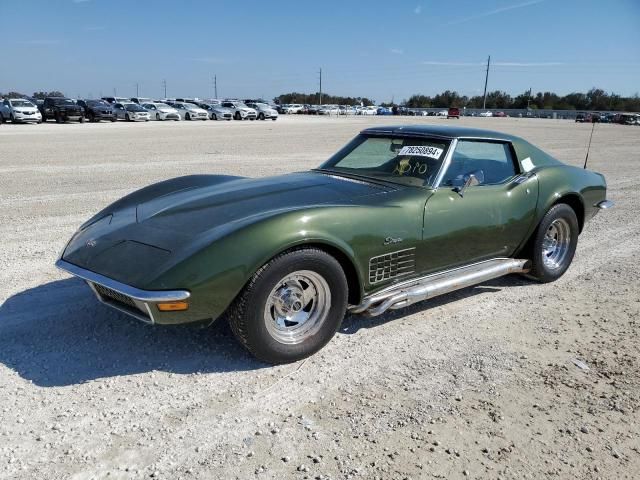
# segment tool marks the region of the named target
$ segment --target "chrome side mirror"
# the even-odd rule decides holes
[[[475,186],[479,185],[480,183],[477,177],[473,174],[469,174],[468,178],[467,179],[462,187],[455,187],[454,190],[456,192],[462,197],[464,196],[464,192],[468,187]]]

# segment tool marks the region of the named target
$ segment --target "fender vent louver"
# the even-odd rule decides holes
[[[388,280],[399,278],[409,275],[415,272],[415,248],[410,248],[370,258],[369,264],[369,283],[373,284]]]

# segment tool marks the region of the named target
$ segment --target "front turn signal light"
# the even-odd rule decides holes
[[[185,301],[176,301],[172,302],[168,302],[158,303],[157,306],[158,310],[163,312],[182,311],[188,310],[188,303]]]

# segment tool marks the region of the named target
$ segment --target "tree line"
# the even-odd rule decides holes
[[[514,97],[503,91],[497,90],[487,93],[486,108],[493,109],[543,109],[566,110],[621,111],[640,112],[640,97],[637,93],[629,98],[613,93],[608,93],[602,89],[593,88],[585,93],[575,92],[562,96],[552,92],[538,92],[534,94],[530,91],[526,91]],[[483,108],[484,97],[480,95],[469,97],[452,90],[446,90],[434,96],[415,94],[400,104],[410,108],[445,108],[452,107]],[[277,96],[273,100],[279,104],[316,104],[320,103],[320,93],[306,93],[292,92]],[[374,105],[375,101],[365,97],[338,96],[322,93],[322,104],[355,105],[362,105],[367,106]],[[65,96],[61,91],[41,91],[33,93],[30,97],[37,99],[43,99],[49,96]],[[25,97],[29,96],[18,92],[8,92],[4,94],[0,93],[0,97]],[[382,103],[383,106],[392,106],[392,104]]]
[[[320,103],[325,104],[350,105],[356,106],[357,105],[370,106],[375,104],[371,99],[364,97],[351,97],[339,96],[323,93],[321,96],[322,100],[320,100],[320,92],[305,94],[307,93],[290,92],[292,93],[281,94],[273,99],[276,104],[308,104],[315,105]]]
[[[503,91],[498,90],[487,93],[486,108],[493,109],[549,109],[560,110],[625,111],[640,112],[640,98],[637,93],[631,97],[626,97],[613,93],[608,93],[601,89],[593,88],[585,93],[575,92],[562,96],[552,92],[538,92],[532,95],[531,91],[526,91],[514,97]],[[427,108],[432,107],[441,108],[452,107],[483,108],[484,97],[480,95],[469,97],[459,94],[455,91],[447,90],[432,97],[418,94],[413,95],[404,102],[405,106],[412,108]]]

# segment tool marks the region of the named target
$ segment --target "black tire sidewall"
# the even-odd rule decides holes
[[[346,312],[348,288],[346,278],[339,263],[331,256],[323,252],[315,250],[298,250],[278,258],[261,272],[258,281],[254,284],[247,302],[245,313],[246,336],[250,349],[255,356],[271,363],[287,363],[307,357],[318,351],[331,340],[340,326]],[[264,316],[264,307],[274,286],[286,275],[301,270],[311,270],[322,276],[328,284],[331,295],[331,306],[325,320],[317,333],[297,345],[282,344],[272,337],[266,327]]]
[[[568,204],[558,204],[549,209],[541,221],[536,232],[533,248],[533,256],[532,260],[533,266],[531,274],[538,280],[544,283],[554,281],[562,276],[570,266],[574,257],[577,245],[579,232],[579,227],[577,217],[574,210]],[[561,267],[556,269],[550,269],[544,263],[542,250],[544,237],[548,229],[552,222],[561,217],[569,223],[571,237],[569,244],[569,250],[565,258]]]

